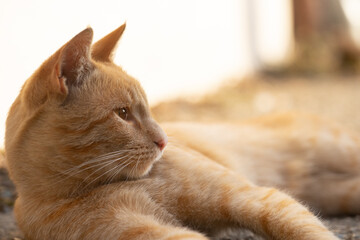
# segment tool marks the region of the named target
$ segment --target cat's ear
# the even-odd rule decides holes
[[[44,103],[49,97],[51,95],[60,97],[60,100],[63,101],[73,86],[79,86],[85,79],[88,74],[92,71],[93,67],[90,57],[90,49],[92,40],[93,32],[91,28],[87,28],[78,34],[62,47],[42,64],[26,82],[23,87],[22,92],[22,96],[27,104],[29,109],[38,107]]]
[[[82,84],[84,80],[90,73],[94,67],[90,59],[90,51],[93,35],[93,31],[90,27],[81,32],[71,39],[68,43],[64,45],[60,51],[60,55],[58,61],[56,65],[56,73],[59,81],[60,89],[63,93],[67,93],[70,87],[74,86],[78,86]]]
[[[91,54],[93,59],[99,61],[106,62],[110,62],[113,60],[114,54],[117,44],[123,33],[125,29],[126,25],[126,23],[125,23],[115,30],[98,41],[92,46],[92,52]]]

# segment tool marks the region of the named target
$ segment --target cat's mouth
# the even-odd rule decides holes
[[[155,150],[155,151],[142,159],[142,162],[145,164],[152,164],[160,160],[163,155],[163,151],[161,150]]]
[[[122,175],[126,175],[126,178],[132,178],[130,179],[142,177],[149,173],[154,163],[160,160],[163,154],[163,150],[153,150],[155,151],[144,152],[137,155],[134,155],[130,157],[127,161],[127,166],[123,168]]]

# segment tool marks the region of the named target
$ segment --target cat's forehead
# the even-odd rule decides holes
[[[142,102],[147,104],[146,95],[139,82],[135,79],[129,75],[120,67],[114,64],[98,64],[98,72],[96,78],[96,82],[103,92],[111,93],[110,95],[115,99],[119,99],[123,101],[130,102]]]

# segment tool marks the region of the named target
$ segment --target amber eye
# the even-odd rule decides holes
[[[120,118],[122,118],[124,120],[128,120],[129,110],[127,107],[122,107],[124,108],[120,108],[116,110],[116,112]]]

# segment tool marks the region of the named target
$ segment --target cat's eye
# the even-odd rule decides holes
[[[124,120],[128,120],[129,114],[129,109],[126,107],[122,107],[124,108],[120,108],[116,110],[117,115]]]

